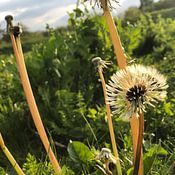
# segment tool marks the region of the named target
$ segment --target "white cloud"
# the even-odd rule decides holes
[[[59,25],[58,21],[60,20],[68,14],[66,13],[71,11],[75,8],[75,4],[70,4],[72,5],[69,5],[65,7],[59,7],[52,9],[51,9],[46,13],[39,16],[37,16],[34,18],[28,19],[21,21],[25,24],[32,24],[30,28],[28,29],[33,30],[37,30],[44,29],[46,25],[47,22],[51,27],[61,26],[62,24],[60,23]]]
[[[0,3],[1,4],[6,3],[12,1],[10,0],[1,0]]]
[[[23,1],[19,0],[0,0],[0,10],[1,8],[0,15],[0,27],[1,27],[5,28],[5,21],[4,19],[6,15],[13,15],[15,20],[14,21],[20,22],[27,26],[28,26],[29,29],[36,30],[40,30],[45,28],[45,24],[48,23],[54,26],[57,24],[55,24],[56,20],[57,22],[65,16],[67,15],[67,11],[69,11],[75,8],[76,0],[66,0],[62,1],[54,0],[50,1],[46,0],[27,0]]]
[[[76,4],[77,0],[63,0],[65,1],[58,0],[54,0],[50,1],[46,0],[23,0],[25,1],[17,0],[0,0],[0,27],[5,27],[5,22],[4,18],[5,16],[10,14],[14,16],[16,22],[20,22],[27,26],[30,30],[44,30],[46,23],[53,27],[61,26],[67,24],[68,15],[67,12],[69,12],[73,10],[76,6]],[[120,0],[120,6],[117,6],[117,8],[113,10],[113,14],[117,14],[121,12],[122,10],[127,8],[128,6],[135,5],[139,3],[139,0]],[[92,9],[89,2],[85,2],[88,9]],[[97,9],[97,12],[103,13],[102,10]],[[79,7],[83,8],[85,7],[81,6]]]

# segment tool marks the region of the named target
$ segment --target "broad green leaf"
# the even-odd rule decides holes
[[[93,153],[90,150],[86,145],[78,141],[70,141],[69,145],[68,146],[68,152],[71,159],[75,162],[79,164],[83,163],[87,164],[88,162],[90,163],[94,157]]]

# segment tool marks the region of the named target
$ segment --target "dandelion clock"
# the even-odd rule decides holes
[[[115,73],[111,78],[107,86],[108,101],[110,105],[113,110],[113,114],[117,114],[118,115],[124,119],[128,119],[131,118],[134,114],[138,117],[138,113],[141,112],[145,112],[148,105],[153,106],[157,101],[161,101],[164,100],[167,94],[166,90],[168,86],[166,82],[166,78],[162,75],[154,68],[146,66],[140,65],[130,65],[132,66],[128,66],[124,69],[122,69]]]

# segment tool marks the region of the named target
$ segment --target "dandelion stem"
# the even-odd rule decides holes
[[[144,129],[144,117],[143,112],[139,112],[139,120],[138,118],[139,122],[139,129],[138,138],[137,147],[136,154],[134,162],[134,171],[133,175],[140,175],[141,173],[143,174],[140,169],[140,173],[139,171],[140,167],[139,169],[140,165],[142,168],[142,161],[139,160],[141,160],[142,148],[143,137]],[[142,170],[143,171],[143,168]]]
[[[114,48],[115,54],[117,58],[117,62],[119,66],[120,69],[125,69],[126,65],[126,57],[123,49],[122,46],[118,32],[111,14],[108,6],[106,5],[105,0],[100,0],[102,8],[103,8],[104,14],[107,24],[108,25],[111,38]],[[130,122],[132,134],[133,145],[134,155],[134,159],[136,159],[136,154],[138,138],[139,126],[137,120],[138,119],[134,116],[131,118],[133,118]],[[142,173],[138,174],[141,175],[143,174],[143,165],[141,162],[139,172],[142,172]],[[140,159],[141,161],[143,160],[141,159]],[[142,158],[142,155],[141,156]]]
[[[115,25],[114,20],[111,14],[108,6],[106,5],[105,0],[100,0],[104,13],[104,16],[106,20],[107,24],[108,25],[111,38],[114,48],[115,56],[116,54],[118,64],[121,69],[124,69],[126,66],[126,57],[123,50],[119,35],[117,29]]]
[[[105,80],[103,75],[102,70],[101,68],[98,68],[99,75],[101,80],[103,90],[105,102],[106,108],[106,110],[108,121],[109,130],[112,144],[112,148],[113,148],[114,155],[116,158],[116,164],[118,175],[122,175],[122,170],[121,166],[118,152],[116,144],[115,136],[113,126],[111,114],[110,107],[107,101],[107,96],[106,87]]]
[[[20,37],[16,37],[16,41],[12,32],[10,32],[10,35],[12,44],[18,67],[18,69],[23,87],[26,97],[29,107],[31,113],[36,127],[42,141],[46,151],[48,154],[50,160],[56,173],[59,173],[61,170],[61,168],[51,148],[47,135],[42,122],[37,106],[35,100],[30,83],[27,72],[24,60],[24,58],[20,41]]]
[[[141,130],[140,132],[140,127],[143,131],[144,122],[142,125],[142,122],[138,121],[141,119],[139,119],[135,116],[132,116],[131,120],[130,118],[130,122],[132,137],[133,146],[134,156],[134,166],[139,163],[135,163],[138,162],[138,152],[140,152],[139,168],[139,175],[142,175],[143,173],[143,167],[142,152],[142,148],[141,151],[137,150],[140,149],[137,145],[141,144],[139,143],[140,141],[142,145],[143,136],[141,139],[139,135],[140,134],[144,133]]]
[[[5,145],[4,141],[0,132],[0,146],[2,150],[12,165],[13,167],[16,171],[18,175],[26,175],[24,173],[14,158],[8,149]]]

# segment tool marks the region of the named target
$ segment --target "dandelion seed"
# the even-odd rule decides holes
[[[155,102],[164,100],[167,94],[166,90],[168,86],[166,82],[166,78],[162,75],[154,68],[150,67],[146,67],[142,65],[133,65],[126,67],[126,69],[123,69],[115,73],[111,78],[107,87],[108,101],[110,105],[113,109],[113,114],[117,114],[124,119],[128,119],[132,117],[135,113],[138,118],[138,112],[142,111],[143,112],[147,111],[145,110],[146,106],[149,105],[154,107]]]

